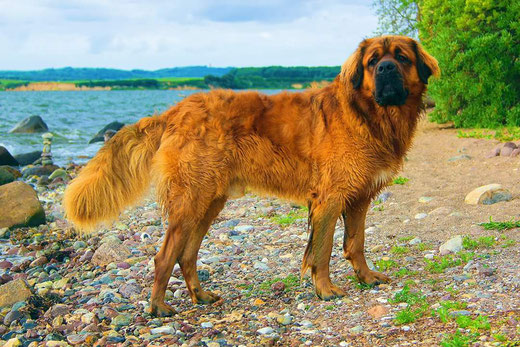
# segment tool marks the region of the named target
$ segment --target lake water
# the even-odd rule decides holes
[[[107,124],[113,121],[117,121],[127,124],[133,123],[143,117],[161,113],[188,95],[201,91],[155,90],[141,90],[137,91],[64,91],[20,92],[0,92],[0,144],[8,149],[12,155],[43,149],[41,134],[11,134],[7,132],[21,120],[32,115],[39,115],[45,121],[53,135],[52,151],[55,163],[63,165],[72,160],[76,162],[83,162],[87,160],[77,157],[84,156],[92,157],[102,146],[101,142],[89,145],[88,141],[101,129]],[[274,90],[261,91],[268,94],[279,92]]]

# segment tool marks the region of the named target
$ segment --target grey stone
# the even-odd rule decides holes
[[[9,133],[35,133],[46,132],[49,130],[46,124],[40,116],[35,115],[24,119],[15,125],[15,127],[10,130]]]
[[[269,327],[265,327],[260,329],[259,330],[258,328],[257,333],[261,335],[265,335],[272,334],[274,332],[273,328]]]
[[[113,262],[120,262],[130,257],[131,253],[129,249],[125,245],[113,243],[103,243],[94,253],[92,259],[93,264],[101,266],[105,266]]]
[[[13,157],[5,147],[1,146],[0,147],[0,165],[19,166],[19,164],[17,160]]]
[[[99,131],[96,134],[89,142],[89,144],[91,144],[97,142],[103,142],[105,139],[105,134],[108,130],[119,131],[125,124],[121,123],[117,121],[115,121],[108,124]]]
[[[459,235],[457,235],[444,243],[440,246],[439,250],[441,255],[445,255],[449,253],[455,253],[463,249],[462,241],[462,237]]]
[[[150,333],[153,334],[164,334],[171,335],[175,334],[175,330],[174,327],[170,326],[162,326],[160,327],[154,328],[150,330]]]

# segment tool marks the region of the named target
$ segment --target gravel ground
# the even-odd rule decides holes
[[[498,144],[492,140],[459,139],[456,130],[443,128],[424,121],[400,176],[409,179],[389,187],[374,205],[367,218],[366,254],[372,265],[392,277],[392,283],[371,288],[357,283],[350,265],[342,256],[343,227],[338,221],[331,263],[331,278],[347,292],[347,297],[331,302],[318,301],[308,276],[300,281],[299,270],[307,239],[306,209],[275,199],[248,195],[228,203],[203,242],[199,256],[199,274],[203,287],[220,295],[223,299],[212,305],[191,305],[179,267],[174,268],[166,299],[180,313],[173,318],[154,318],[146,313],[153,277],[153,256],[160,246],[164,231],[157,205],[147,198],[139,207],[126,211],[120,220],[102,232],[87,239],[76,235],[64,219],[60,203],[64,188],[37,188],[50,222],[44,226],[0,231],[0,284],[25,280],[32,295],[0,310],[0,346],[55,346],[78,345],[162,346],[169,345],[201,346],[272,345],[295,346],[405,346],[409,345],[484,346],[520,342],[520,297],[519,228],[486,231],[480,222],[520,220],[519,177],[520,157],[486,158],[486,154]],[[464,196],[476,187],[498,182],[513,193],[513,200],[492,205],[464,205]],[[441,256],[438,247],[457,235],[463,236],[463,250]],[[0,288],[0,295],[21,295],[22,291],[7,294]]]

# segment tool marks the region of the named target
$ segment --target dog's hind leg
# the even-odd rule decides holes
[[[204,216],[197,226],[196,230],[189,235],[183,251],[178,260],[191,298],[194,304],[201,303],[211,303],[220,299],[218,296],[208,291],[204,291],[201,287],[197,273],[196,263],[198,253],[201,243],[211,224],[223,208],[228,197],[221,197],[216,199],[211,203]]]
[[[359,280],[364,283],[369,284],[376,284],[390,281],[389,277],[379,272],[373,271],[368,268],[364,254],[364,236],[366,214],[370,203],[368,200],[353,205],[349,207],[343,212],[343,216],[345,227],[343,247],[345,258],[350,261]]]
[[[310,267],[313,282],[315,286],[317,296],[324,300],[331,300],[335,298],[344,296],[346,293],[340,288],[333,284],[330,279],[329,266],[330,258],[332,250],[334,230],[337,221],[341,213],[341,204],[334,202],[330,203],[324,203],[312,204],[310,211],[309,224],[311,229],[310,238],[304,256],[302,266],[302,276]]]
[[[177,312],[170,306],[165,303],[165,293],[173,268],[178,257],[181,253],[185,245],[188,234],[181,224],[175,224],[170,216],[169,220],[170,224],[167,230],[163,244],[160,250],[154,258],[155,266],[155,272],[154,281],[150,303],[150,310],[151,314],[161,317],[170,316]]]

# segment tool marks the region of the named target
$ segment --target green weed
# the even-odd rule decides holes
[[[284,292],[285,291],[286,292],[290,291],[296,287],[300,285],[300,280],[299,276],[292,274],[290,274],[284,278],[275,278],[262,282],[258,287],[257,293],[264,293],[269,292],[271,291],[271,287],[274,283],[279,282],[283,282],[285,286]]]
[[[296,222],[297,220],[306,217],[301,213],[299,213],[292,211],[287,214],[273,217],[272,220],[273,221],[283,227],[286,227]]]
[[[393,260],[389,260],[379,259],[375,264],[379,271],[384,272],[390,269],[398,267],[398,264]]]
[[[404,267],[399,270],[395,272],[394,271],[394,276],[398,278],[405,277],[403,276],[408,276],[416,273],[416,272],[408,270],[408,269]]]
[[[475,341],[478,336],[473,334],[469,335],[464,334],[459,331],[458,331],[453,334],[446,334],[444,338],[440,343],[442,347],[466,347],[470,345],[471,343]]]
[[[480,314],[477,318],[473,319],[471,317],[465,316],[460,316],[456,317],[456,321],[459,327],[465,329],[469,329],[474,332],[480,330],[490,330],[490,324],[487,316],[480,316]]]
[[[431,273],[442,273],[445,269],[461,265],[463,260],[454,257],[453,255],[447,255],[442,257],[435,257],[433,261],[425,258],[426,264],[426,269]]]
[[[409,252],[409,249],[407,247],[401,246],[395,246],[391,248],[390,252],[397,255],[401,255],[405,254]]]
[[[492,217],[490,217],[490,221],[485,223],[480,223],[479,225],[483,226],[485,230],[496,230],[500,231],[505,230],[517,228],[520,228],[520,220],[514,221],[512,218],[510,221],[502,222],[496,222],[492,220]]]
[[[394,178],[392,182],[392,184],[397,185],[403,185],[409,181],[409,179],[404,177],[399,176],[395,178]]]
[[[516,127],[510,127],[496,130],[484,129],[473,130],[467,131],[459,130],[456,137],[463,138],[491,139],[496,139],[504,142],[508,141],[512,141],[520,139],[520,128]]]
[[[467,236],[463,238],[463,245],[464,249],[472,249],[485,248],[489,248],[493,247],[496,243],[496,242],[493,236],[486,236],[480,237],[476,240],[472,239],[468,236]]]

